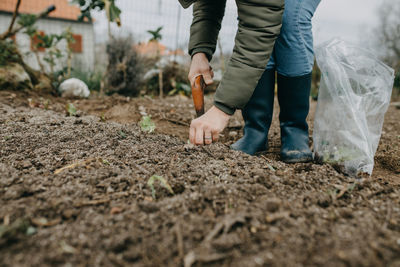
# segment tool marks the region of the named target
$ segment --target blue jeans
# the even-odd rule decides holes
[[[308,74],[312,71],[314,62],[313,38],[312,31],[312,25],[311,20],[321,0],[285,0],[285,9],[283,19],[281,32],[276,41],[272,55],[266,69],[275,69],[281,75],[289,77],[296,77]]]

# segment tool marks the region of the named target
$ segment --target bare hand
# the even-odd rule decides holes
[[[219,135],[224,129],[228,123],[230,116],[219,109],[214,106],[205,113],[205,114],[191,122],[189,139],[191,143],[197,145],[210,144],[214,142],[218,141]]]
[[[213,71],[205,54],[203,53],[196,53],[192,58],[192,60],[188,77],[192,87],[194,84],[195,78],[198,76],[202,75],[207,86],[213,83],[213,79],[214,75]]]

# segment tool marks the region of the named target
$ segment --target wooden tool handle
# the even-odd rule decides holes
[[[192,94],[194,105],[196,111],[197,117],[199,117],[204,114],[204,90],[206,86],[202,75],[200,75],[195,78],[195,82],[193,87],[192,88]]]

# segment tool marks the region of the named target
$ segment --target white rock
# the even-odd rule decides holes
[[[74,78],[70,78],[61,83],[59,87],[59,90],[63,97],[78,97],[85,98],[89,97],[90,93],[90,92],[87,85],[82,81],[78,79]]]

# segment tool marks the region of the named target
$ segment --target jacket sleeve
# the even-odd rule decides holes
[[[232,56],[229,61],[224,75],[215,95],[214,104],[220,109],[226,113],[232,115],[236,109],[242,109],[247,103],[251,97],[255,88],[265,69],[272,53],[275,41],[280,32],[284,7],[284,0],[236,0],[238,11],[239,24],[235,39],[235,44]],[[212,25],[204,24],[207,28]],[[212,37],[216,34],[214,29]],[[218,0],[213,1],[218,2]]]
[[[192,56],[197,53],[201,52],[205,53],[210,61],[215,51],[219,32],[221,27],[221,22],[223,18],[226,4],[226,0],[197,0],[193,7],[193,19],[190,31],[189,54]]]

